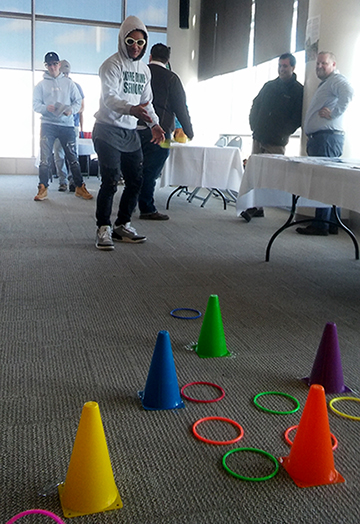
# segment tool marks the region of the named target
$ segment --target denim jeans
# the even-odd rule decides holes
[[[339,157],[342,155],[344,143],[344,135],[338,134],[334,134],[323,132],[319,132],[309,136],[308,139],[306,148],[308,156],[335,157]]]
[[[101,179],[101,183],[97,198],[96,220],[98,227],[105,225],[111,226],[111,215],[114,196],[117,190],[119,180],[121,173],[124,179],[125,186],[121,197],[116,221],[116,225],[126,224],[131,221],[131,216],[137,204],[142,182],[142,165],[143,157],[141,148],[133,152],[121,152],[106,142],[100,139],[95,139],[94,146],[98,156]]]
[[[308,156],[335,157],[339,157],[342,155],[344,143],[344,135],[338,134],[334,134],[323,132],[318,132],[308,138],[307,147],[306,147]],[[327,208],[316,208],[315,218],[325,221],[330,221],[335,224],[337,224],[332,207]],[[325,222],[314,221],[312,224],[316,228],[327,231],[329,228],[329,224]],[[337,208],[337,211],[340,217],[340,208]]]
[[[156,181],[160,176],[164,165],[170,153],[169,149],[163,148],[151,142],[152,136],[151,130],[148,128],[143,130],[138,131],[141,139],[144,160],[143,161],[143,182],[139,197],[138,205],[141,213],[146,214],[153,213],[157,211],[154,200],[154,193]]]
[[[75,132],[73,127],[69,127],[45,123],[41,124],[40,141],[40,154],[39,177],[39,182],[48,188],[50,162],[53,151],[54,141],[58,138],[63,149],[67,160],[76,186],[80,187],[83,183],[80,166],[76,152],[76,145]]]
[[[72,175],[68,173],[68,168],[66,164],[65,157],[65,153],[63,148],[60,142],[57,138],[54,143],[53,149],[54,153],[54,158],[57,174],[59,178],[59,185],[63,185],[67,184],[67,180],[71,184],[73,184],[73,180]],[[74,126],[75,136],[76,154],[78,157],[78,147],[79,131],[79,127]]]
[[[335,225],[337,225],[337,221],[336,221],[334,213],[333,208],[329,207],[324,207],[322,208],[316,208],[315,213],[315,217],[316,219],[320,219],[322,221],[316,221],[312,222],[312,225],[317,228],[323,230],[328,231],[329,227],[329,223],[323,221],[329,221]],[[337,208],[337,212],[340,218],[340,208]]]

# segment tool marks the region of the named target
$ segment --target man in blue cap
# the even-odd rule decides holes
[[[58,138],[64,150],[74,180],[76,196],[89,200],[94,197],[87,191],[82,177],[80,166],[76,152],[76,144],[73,115],[80,110],[82,98],[74,82],[60,72],[60,60],[58,54],[54,52],[49,52],[45,55],[44,62],[47,70],[44,74],[43,80],[35,86],[33,98],[33,110],[41,114],[40,149],[39,181],[38,192],[34,199],[36,201],[42,201],[48,198],[47,190],[49,182],[49,169],[55,140]]]

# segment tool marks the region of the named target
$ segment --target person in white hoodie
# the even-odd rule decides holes
[[[146,237],[139,235],[131,225],[131,216],[136,206],[142,183],[142,166],[143,158],[140,138],[136,130],[138,118],[142,120],[151,128],[153,143],[158,144],[166,139],[152,104],[151,75],[149,68],[141,59],[145,53],[148,40],[148,32],[141,20],[134,16],[128,16],[121,25],[118,40],[118,51],[107,59],[100,67],[101,90],[100,107],[95,115],[96,119],[92,135],[95,149],[98,155],[101,183],[97,198],[96,219],[97,224],[96,247],[103,250],[115,249],[113,241],[135,243],[145,242]],[[121,174],[125,183],[116,219],[112,228],[111,217],[113,201]]]
[[[54,143],[57,137],[63,148],[70,167],[76,189],[75,195],[90,201],[93,197],[87,190],[84,183],[76,151],[76,144],[73,115],[79,112],[82,100],[81,96],[74,82],[60,72],[60,62],[58,54],[54,52],[48,52],[45,56],[44,61],[47,69],[42,80],[34,87],[33,102],[33,110],[41,114],[40,149],[39,181],[38,192],[34,199],[36,201],[42,201],[48,198],[47,190],[49,183],[49,170]]]

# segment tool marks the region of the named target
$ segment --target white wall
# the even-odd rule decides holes
[[[358,63],[360,52],[360,0],[348,0],[341,2],[337,0],[309,0],[309,18],[320,17],[320,26],[319,51],[326,50],[334,53],[337,59],[337,66],[340,72],[348,78],[355,90],[355,96],[345,116],[345,126],[346,136],[343,156],[350,158],[359,158],[358,137],[358,117],[360,110],[360,69]],[[306,67],[304,110],[305,111],[313,94],[319,83],[315,73],[315,61],[309,61]]]
[[[197,81],[198,57],[199,40],[200,18],[200,8],[201,0],[191,0],[190,3],[189,29],[179,29],[179,0],[169,0],[168,5],[168,34],[167,43],[171,48],[171,62],[172,70],[180,76],[185,88],[193,83]]]

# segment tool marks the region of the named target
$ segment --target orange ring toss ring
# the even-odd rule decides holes
[[[194,436],[205,443],[217,445],[227,445],[235,443],[239,441],[244,435],[244,431],[241,425],[234,421],[230,419],[218,416],[211,416],[209,417],[201,418],[193,424],[192,429]],[[197,431],[197,426],[201,423],[205,421],[209,421],[210,420],[218,420],[223,421],[229,423],[234,426],[239,430],[239,434],[236,438],[226,441],[218,441],[205,438],[200,435]]]
[[[299,427],[297,426],[299,425],[295,425],[290,427],[285,431],[284,436],[285,439],[288,444],[291,445],[293,444],[293,441],[290,440],[289,436],[288,436],[291,431]],[[333,451],[337,449],[338,445],[338,441],[336,437],[331,433],[332,443],[333,441],[332,448]]]

